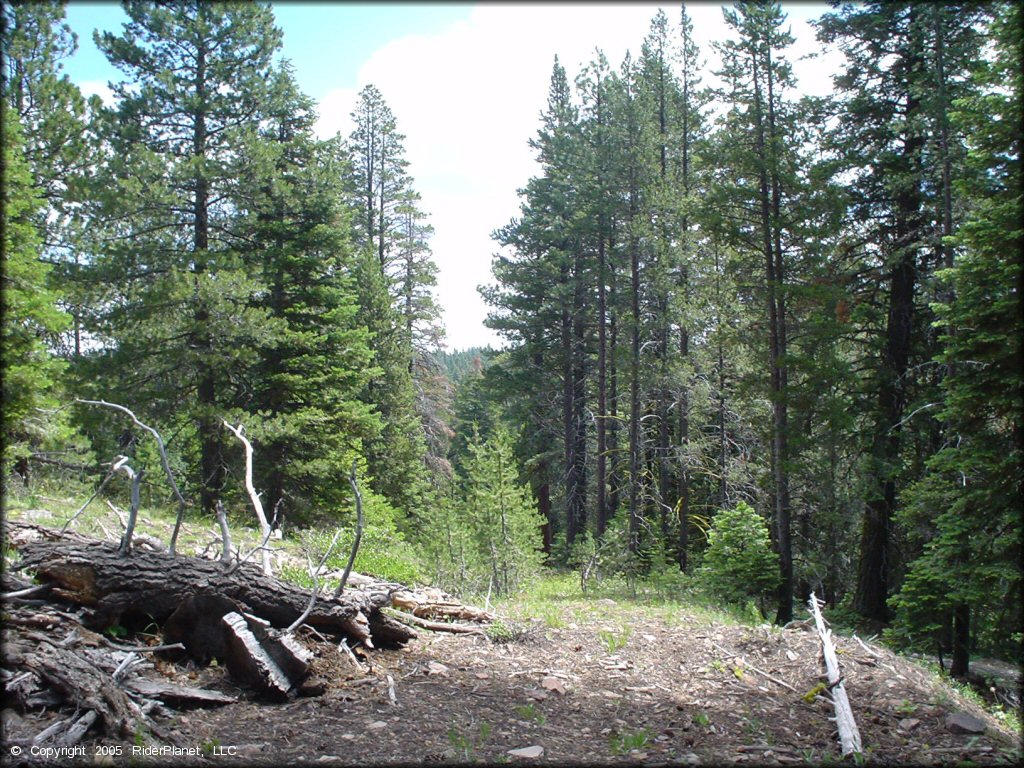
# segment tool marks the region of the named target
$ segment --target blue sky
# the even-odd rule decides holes
[[[539,170],[527,141],[535,136],[545,103],[554,55],[558,55],[571,81],[599,47],[617,68],[627,50],[637,55],[655,14],[662,6],[673,24],[678,20],[680,3],[633,2],[568,3],[277,3],[273,10],[283,33],[283,55],[292,60],[300,87],[318,102],[320,136],[348,135],[352,129],[350,118],[360,88],[372,83],[383,93],[403,134],[410,173],[435,232],[430,244],[439,270],[436,294],[443,311],[450,350],[501,342],[484,324],[487,309],[476,288],[491,281],[490,265],[497,247],[490,234],[519,214],[518,190]],[[119,32],[125,17],[118,4],[69,1],[67,17],[82,46],[66,69],[86,94],[105,94],[107,81],[121,79],[91,42],[94,28]],[[823,3],[783,3],[797,41],[789,55],[801,87],[796,95],[828,93],[836,55],[807,62],[800,57],[819,48],[807,21],[826,9]],[[705,82],[711,82],[718,63],[712,44],[727,35],[719,2],[689,2],[687,6],[702,53],[706,57]]]
[[[456,21],[468,19],[473,6],[468,3],[410,3],[283,2],[272,4],[277,25],[283,30],[284,56],[293,63],[298,81],[306,94],[318,100],[332,89],[355,87],[359,66],[389,41],[411,35],[428,35],[436,33]],[[119,79],[119,74],[92,42],[92,30],[119,32],[127,18],[119,3],[71,0],[67,4],[67,20],[79,37],[79,50],[66,67],[75,80],[102,82]]]

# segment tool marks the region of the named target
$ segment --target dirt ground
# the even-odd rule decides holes
[[[606,599],[593,603],[567,602],[553,614],[519,624],[514,637],[498,643],[485,636],[421,632],[420,638],[399,651],[364,651],[357,664],[333,644],[306,637],[315,654],[314,679],[324,685],[324,694],[279,704],[259,703],[231,684],[221,668],[190,670],[163,664],[145,674],[191,677],[191,684],[236,693],[240,702],[219,708],[176,712],[166,722],[167,732],[180,747],[199,747],[205,756],[192,762],[227,764],[333,763],[364,766],[419,763],[691,764],[826,764],[840,760],[829,700],[806,695],[822,681],[818,638],[810,629],[751,628],[709,623],[707,618],[646,610],[638,605]],[[989,715],[913,663],[879,647],[837,637],[847,688],[869,762],[903,765],[1016,763],[1018,740]],[[962,711],[983,719],[988,727],[982,735],[956,734],[947,727],[947,715]],[[132,764],[181,763],[181,759],[135,758]],[[526,758],[510,752],[525,749]]]

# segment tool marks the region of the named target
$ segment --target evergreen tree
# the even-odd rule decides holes
[[[402,328],[401,318],[392,303],[385,276],[381,271],[376,253],[364,247],[355,253],[354,273],[359,305],[356,324],[366,327],[372,335],[373,362],[375,370],[361,391],[360,400],[380,413],[381,427],[379,434],[367,438],[363,445],[372,488],[408,519],[425,507],[424,496],[428,489],[424,460],[425,450],[422,426],[417,418],[414,385],[408,366],[409,354]]]
[[[379,90],[374,85],[366,85],[360,93],[358,103],[351,116],[356,126],[348,140],[352,157],[353,186],[360,212],[357,229],[357,236],[360,242],[375,251],[382,273],[388,274],[396,254],[396,234],[400,219],[398,210],[402,205],[412,203],[408,196],[410,183],[406,169],[408,164],[404,157],[404,136],[398,132],[395,118]]]
[[[51,340],[59,354],[79,356],[82,348],[82,316],[89,300],[82,274],[87,258],[85,209],[89,207],[87,180],[100,152],[91,128],[90,114],[99,102],[94,101],[90,110],[78,87],[62,72],[63,62],[77,50],[77,38],[66,23],[63,2],[42,1],[38,2],[10,2],[3,5],[3,23],[0,29],[0,47],[4,51],[3,94],[21,127],[22,141],[33,184],[42,202],[36,212],[36,224],[42,237],[40,257],[56,267],[48,272],[48,285],[56,292],[59,305],[72,316],[73,324],[62,326],[63,333]]]
[[[733,148],[723,188],[734,211],[734,241],[738,249],[757,255],[763,265],[763,300],[767,309],[767,355],[772,422],[770,442],[773,540],[780,557],[781,575],[777,622],[786,623],[792,618],[793,578],[790,483],[788,329],[789,325],[787,275],[790,247],[789,212],[783,208],[783,200],[792,194],[796,156],[792,143],[795,132],[791,114],[784,101],[784,90],[793,86],[791,68],[782,53],[794,40],[782,27],[785,19],[779,4],[739,3],[734,11],[724,11],[727,23],[736,33],[736,38],[720,45],[731,106],[726,118],[727,141]]]
[[[938,307],[938,324],[946,329],[940,359],[947,367],[943,417],[949,428],[945,445],[928,460],[928,473],[906,493],[908,505],[904,518],[927,533],[921,553],[910,565],[906,580],[895,599],[897,635],[926,648],[952,649],[952,675],[967,677],[971,652],[981,637],[986,647],[1019,655],[1020,597],[1021,522],[1019,512],[1024,451],[1024,403],[1021,396],[1022,346],[1021,288],[1024,284],[1022,227],[1021,152],[1024,147],[1021,106],[1024,90],[1021,71],[1020,8],[1011,3],[996,7],[989,27],[994,41],[994,56],[976,63],[971,77],[979,91],[956,100],[950,124],[968,137],[970,176],[961,179],[956,188],[968,211],[956,235],[946,242],[955,252],[952,266],[939,274],[951,297]]]
[[[282,330],[259,344],[259,359],[248,374],[249,395],[244,405],[253,440],[260,444],[256,458],[257,486],[266,491],[265,506],[275,510],[286,497],[292,510],[307,518],[317,508],[322,513],[342,506],[348,491],[338,482],[362,448],[362,440],[379,435],[379,415],[358,398],[370,377],[381,373],[372,366],[369,330],[357,323],[358,301],[354,281],[349,212],[341,183],[347,159],[337,141],[317,142],[312,136],[313,102],[299,93],[288,68],[281,67],[274,75],[275,108],[260,128],[262,153],[253,178],[244,181],[252,193],[247,258],[267,291],[252,298]]]
[[[580,231],[582,213],[574,210],[577,117],[565,71],[556,58],[549,86],[547,107],[541,117],[542,125],[537,137],[531,140],[544,174],[530,180],[522,193],[522,217],[495,233],[495,239],[512,253],[497,255],[493,268],[500,288],[485,291],[485,298],[497,311],[488,316],[488,324],[518,343],[507,356],[496,361],[495,381],[506,382],[523,394],[524,422],[535,426],[520,445],[528,466],[533,469],[534,487],[551,530],[564,530],[568,544],[586,525],[586,449],[584,332],[585,270]],[[557,516],[547,503],[550,481],[561,477],[563,513]],[[552,370],[560,372],[556,381],[547,372]]]
[[[112,149],[110,163],[100,181],[107,189],[101,275],[115,291],[106,299],[97,330],[106,348],[95,360],[112,396],[129,405],[140,404],[148,416],[156,403],[160,419],[190,422],[195,434],[198,472],[193,482],[200,488],[202,511],[211,514],[225,480],[220,417],[244,397],[244,371],[257,360],[256,345],[281,329],[262,308],[252,306],[251,297],[259,291],[238,254],[246,235],[238,227],[248,192],[237,183],[258,150],[256,128],[274,98],[272,60],[282,42],[269,8],[260,5],[193,2],[170,5],[131,1],[124,7],[130,19],[120,36],[108,32],[96,37],[97,45],[128,79],[113,86],[118,105],[105,113],[104,129]]]
[[[939,367],[927,365],[937,351],[927,293],[935,263],[930,256],[946,260],[940,237],[953,231],[936,190],[948,187],[953,151],[948,132],[942,132],[949,101],[957,95],[953,85],[979,50],[975,27],[979,6],[961,6],[943,13],[941,24],[927,7],[917,4],[870,3],[863,6],[846,6],[819,21],[819,39],[839,45],[849,61],[835,82],[841,105],[832,144],[851,195],[849,240],[863,244],[860,274],[873,273],[862,289],[869,297],[880,280],[886,287],[883,306],[876,306],[871,326],[883,325],[884,333],[873,339],[872,358],[877,361],[872,386],[876,399],[866,440],[870,441],[867,498],[862,530],[855,607],[864,617],[883,622],[889,618],[887,599],[893,585],[894,518],[900,486],[917,474],[908,459],[934,451],[940,431],[933,412],[918,409],[938,396]],[[918,417],[907,427],[907,409]],[[932,52],[942,49],[941,68]]]
[[[765,521],[746,502],[739,502],[735,508],[719,511],[708,533],[709,541],[700,574],[707,580],[709,589],[730,603],[742,604],[751,597],[762,599],[777,586],[779,579],[778,556],[772,550],[768,528]]]
[[[4,182],[3,187],[2,352],[4,364],[2,433],[4,474],[5,479],[8,460],[25,460],[29,451],[38,447],[51,430],[52,420],[42,410],[56,406],[54,395],[64,366],[48,349],[44,340],[67,324],[67,317],[56,306],[58,296],[47,288],[48,266],[39,258],[42,241],[36,222],[41,201],[26,158],[17,113],[2,101]],[[27,468],[23,467],[20,473],[27,479]]]
[[[513,455],[511,435],[500,425],[486,442],[478,437],[470,443],[464,485],[464,503],[467,520],[481,562],[486,570],[495,595],[508,595],[534,576],[541,564],[540,527],[543,522],[531,502],[529,489],[518,481],[518,468]]]

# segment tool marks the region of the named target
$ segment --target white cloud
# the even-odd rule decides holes
[[[104,81],[89,80],[78,83],[79,88],[86,100],[93,95],[98,95],[103,103],[109,106],[114,103],[114,97],[108,83]]]
[[[489,234],[518,214],[517,192],[537,170],[527,141],[535,135],[546,99],[553,58],[557,53],[571,80],[600,46],[612,67],[618,67],[627,49],[637,56],[658,5],[631,3],[627,4],[489,4],[475,7],[469,17],[430,37],[418,35],[397,39],[376,51],[359,69],[359,87],[372,82],[383,94],[406,137],[406,154],[416,187],[436,232],[431,244],[440,272],[437,296],[444,309],[450,349],[498,341],[483,325],[486,309],[475,288],[490,281],[491,255],[498,249]],[[320,104],[319,136],[350,133],[356,89],[338,89],[327,94]],[[719,6],[694,3],[689,10],[694,22],[695,34],[711,69],[718,65],[709,43],[726,33]],[[791,24],[800,44],[793,50],[793,58],[814,47],[814,40],[805,23],[794,18]],[[808,5],[790,8],[792,16],[815,16],[820,11]],[[828,83],[819,77],[806,84],[807,91],[822,92]],[[796,61],[798,74],[823,70],[820,64],[809,67]],[[673,25],[678,19],[678,6],[665,6]]]

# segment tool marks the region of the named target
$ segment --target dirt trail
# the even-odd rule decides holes
[[[217,710],[182,714],[173,728],[181,742],[229,747],[245,762],[337,762],[362,765],[420,762],[548,762],[584,765],[613,763],[752,764],[817,764],[839,758],[827,700],[804,698],[821,680],[817,636],[809,631],[725,626],[685,614],[670,621],[632,605],[603,601],[563,605],[560,619],[534,620],[522,635],[504,644],[483,637],[425,633],[401,652],[368,652],[361,671],[331,645],[317,644],[317,673],[328,685],[325,695],[277,706],[241,703]],[[1014,763],[1017,740],[992,718],[914,664],[880,648],[837,637],[847,688],[870,760],[891,764],[944,764],[969,759],[979,764]],[[982,735],[954,734],[946,724],[948,714],[964,711],[984,720],[989,729]],[[510,749],[535,754],[542,748],[539,758],[517,758]]]

